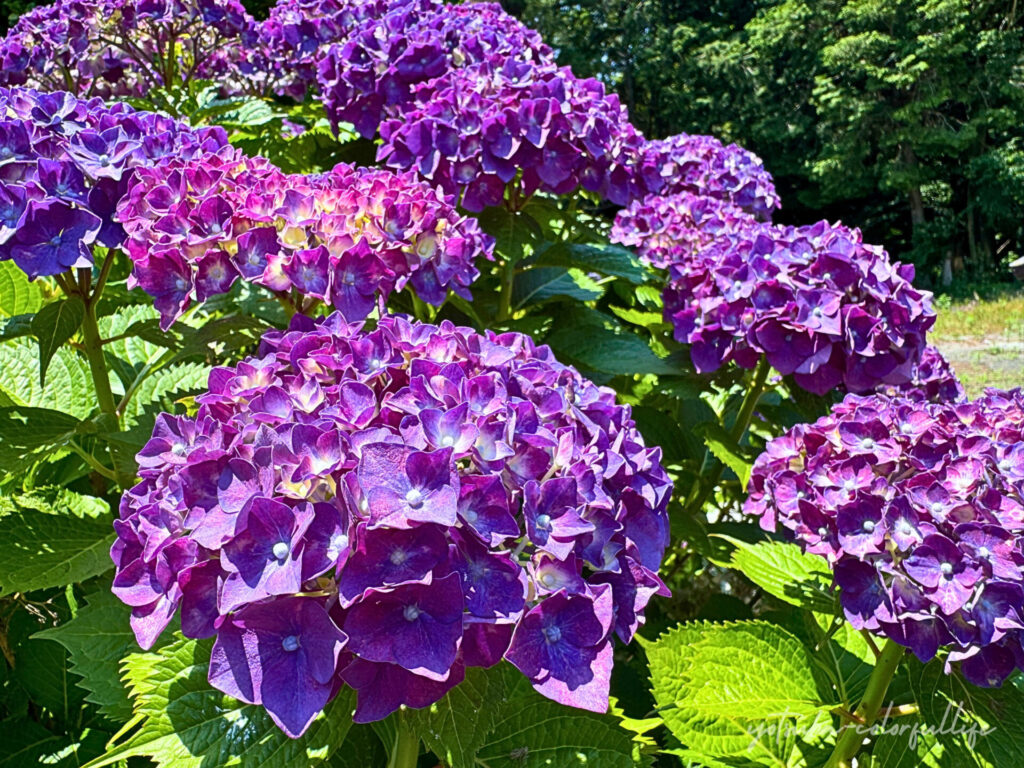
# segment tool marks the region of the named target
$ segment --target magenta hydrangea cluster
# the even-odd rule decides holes
[[[684,193],[676,196],[647,198],[620,212],[611,233],[613,241],[638,246],[642,259],[669,272],[663,296],[665,317],[673,326],[676,339],[690,345],[692,359],[698,371],[710,373],[729,361],[751,369],[763,355],[780,374],[793,376],[800,387],[821,395],[840,386],[849,392],[869,393],[884,385],[902,385],[911,381],[925,345],[925,337],[935,318],[930,294],[913,287],[914,266],[891,261],[883,248],[863,243],[860,231],[824,221],[804,227],[778,226],[760,221],[736,206],[710,198]]]
[[[238,0],[58,0],[53,5],[36,7],[22,16],[0,43],[0,85],[25,85],[44,90],[63,89],[84,97],[125,97],[145,95],[152,87],[167,86],[196,78],[223,80],[227,90],[254,90],[245,81],[247,71],[263,78],[259,67],[246,66],[246,60],[258,37],[255,22]]]
[[[761,518],[761,526],[773,532],[780,525],[808,551],[827,558],[832,566],[844,613],[853,627],[879,633],[909,648],[924,662],[945,646],[968,680],[980,686],[999,686],[1015,668],[1024,668],[1024,390],[1008,392],[990,390],[979,400],[964,403],[930,404],[904,398],[848,396],[832,413],[812,425],[801,425],[771,442],[753,467],[745,511]]]
[[[773,212],[782,206],[772,178],[757,155],[735,144],[725,145],[716,137],[683,133],[666,139],[646,141],[641,147],[635,165],[635,172],[639,177],[639,184],[648,194],[663,196],[679,195],[686,192],[728,202],[752,214],[762,220],[769,220]]]
[[[149,165],[164,157],[185,158],[214,151],[227,145],[227,137],[221,128],[193,129],[168,117],[134,110],[123,104],[108,106],[98,99],[81,100],[65,92],[41,93],[25,88],[0,89],[0,260],[11,260],[31,278],[59,274],[75,267],[91,266],[94,246],[116,247],[122,244],[125,234],[115,214],[117,206],[140,167]]]
[[[394,291],[410,285],[422,300],[440,306],[450,290],[469,299],[468,287],[479,275],[474,260],[492,256],[493,239],[481,232],[477,222],[458,213],[451,199],[413,176],[340,164],[327,173],[311,175],[286,174],[262,158],[250,158],[232,147],[191,159],[171,159],[140,172],[132,189],[118,207],[118,215],[128,235],[126,247],[133,264],[131,281],[153,296],[166,328],[196,299],[200,301],[227,292],[239,277],[285,296],[294,289],[297,300],[318,299],[340,310],[349,321],[362,320]]]
[[[414,87],[459,68],[486,62],[498,68],[506,61],[524,63],[551,63],[554,56],[538,35],[493,3],[471,3],[452,5],[436,0],[390,0],[386,12],[369,15],[346,38],[323,50],[318,63],[319,92],[331,121],[351,123],[365,137],[372,139],[385,116],[400,118],[408,114]]]
[[[358,691],[357,723],[381,719],[400,706],[425,707],[461,681],[466,667],[490,666],[505,658],[523,672],[543,695],[568,705],[599,711],[607,709],[613,634],[628,642],[637,630],[649,598],[666,590],[656,574],[668,541],[669,480],[660,463],[660,449],[645,447],[626,407],[522,334],[478,333],[446,322],[436,327],[386,315],[372,331],[335,314],[317,321],[297,315],[289,329],[265,334],[258,356],[212,372],[195,417],[159,416],[152,438],[138,455],[140,483],[123,496],[112,554],[117,570],[113,590],[132,610],[131,623],[140,644],[148,649],[180,608],[182,633],[191,638],[216,637],[208,679],[215,687],[243,701],[261,704],[288,734],[298,736],[345,682]]]
[[[635,175],[623,161],[629,147],[639,146],[641,139],[628,123],[628,115],[615,94],[608,94],[598,80],[576,78],[569,69],[506,58],[495,62],[485,61],[449,72],[415,88],[412,101],[403,114],[382,122],[378,159],[395,169],[413,169],[451,193],[460,193],[463,206],[473,211],[501,204],[510,185],[522,197],[539,190],[564,195],[582,186],[618,203],[626,203],[636,188]]]

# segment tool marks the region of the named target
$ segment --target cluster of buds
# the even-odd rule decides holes
[[[474,221],[459,214],[449,198],[413,176],[343,165],[319,175],[285,174],[262,158],[250,158],[231,147],[218,152],[183,160],[172,159],[140,172],[133,188],[117,208],[128,237],[126,247],[134,265],[131,280],[153,296],[166,328],[196,299],[200,301],[227,292],[238,278],[259,284],[285,298],[294,290],[296,301],[319,300],[339,309],[351,322],[365,318],[377,304],[409,283],[423,301],[439,306],[450,289],[469,299],[467,287],[480,275],[474,264],[477,256],[491,257],[492,241]]]
[[[166,157],[185,159],[227,146],[227,138],[222,128],[193,129],[168,117],[134,110],[123,104],[108,106],[98,99],[81,100],[65,92],[41,93],[25,88],[0,89],[0,260],[12,259],[30,278],[60,274],[74,268],[93,264],[93,246],[118,247],[126,236],[115,214],[118,204],[140,169]]]
[[[879,633],[911,649],[924,662],[944,646],[969,681],[981,686],[998,686],[1016,669],[1024,666],[1024,389],[1008,392],[992,390],[973,402],[931,404],[901,397],[851,395],[817,423],[799,426],[771,442],[753,467],[745,511],[760,517],[762,528],[773,531],[780,525],[808,551],[829,559],[845,615],[853,627]]]
[[[112,554],[117,570],[113,590],[132,610],[131,623],[140,645],[149,648],[180,607],[182,633],[197,638],[216,636],[209,675],[212,685],[243,701],[261,704],[288,734],[298,736],[345,682],[358,691],[357,723],[381,719],[402,705],[425,707],[462,680],[466,666],[491,666],[504,657],[524,673],[542,694],[568,705],[604,712],[607,707],[613,635],[630,642],[651,596],[666,590],[656,574],[668,541],[667,504],[672,485],[660,464],[660,449],[645,447],[625,405],[521,334],[477,333],[445,322],[436,327],[386,315],[371,331],[336,314],[316,321],[297,314],[289,330],[267,333],[257,356],[212,372],[195,417],[159,416],[152,438],[138,455],[140,483],[123,496]]]

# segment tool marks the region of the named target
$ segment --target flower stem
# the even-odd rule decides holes
[[[85,307],[85,314],[82,324],[83,349],[88,360],[98,403],[102,412],[116,415],[116,406],[103,353],[102,342],[98,328],[94,303],[88,300]]]
[[[735,421],[729,435],[738,444],[746,433],[752,420],[757,405],[765,390],[765,384],[771,367],[763,356],[756,367],[750,387],[745,394]],[[725,465],[718,461],[717,466],[704,481],[699,474],[689,496],[691,500],[685,504],[685,511],[689,515],[699,512],[717,485],[725,469]]]
[[[92,281],[91,270],[84,268],[78,269],[79,294],[84,304],[85,312],[81,327],[83,344],[82,348],[88,360],[98,404],[102,412],[117,416],[117,406],[111,389],[109,375],[103,353],[103,341],[99,332],[96,314],[96,306],[110,270],[110,265],[113,259],[112,254],[108,253],[95,288],[90,292],[90,286]]]
[[[848,723],[842,728],[831,756],[825,768],[850,768],[853,759],[859,751],[865,736],[865,729],[869,728],[876,719],[882,706],[885,695],[899,665],[905,655],[905,648],[891,639],[886,641],[869,680],[863,699],[854,714],[864,724]]]
[[[398,712],[395,740],[388,763],[388,768],[416,768],[420,750],[420,740],[418,735],[412,727],[404,713]]]

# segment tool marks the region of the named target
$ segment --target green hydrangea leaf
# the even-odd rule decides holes
[[[588,768],[635,768],[634,744],[629,732],[622,728],[617,717],[611,714],[598,714],[557,704],[534,691],[525,677],[506,663],[493,672],[501,673],[505,682],[501,698],[489,700],[488,706],[495,708],[494,724],[481,748],[477,751],[477,764],[494,768],[548,768],[552,766]]]
[[[39,310],[43,302],[43,296],[39,282],[31,282],[22,270],[10,261],[1,261],[0,266],[0,313],[9,317],[24,314],[34,313]]]
[[[809,651],[798,638],[779,626],[763,621],[747,621],[727,624],[693,623],[676,627],[654,641],[642,641],[648,656],[654,699],[667,727],[687,748],[719,760],[738,758],[775,765],[798,766],[806,764],[805,743],[833,737],[832,709],[837,702],[823,700],[812,667]]]
[[[39,632],[36,636],[56,641],[66,648],[70,657],[72,672],[81,678],[76,683],[87,692],[85,700],[97,705],[100,711],[114,721],[127,722],[132,716],[131,702],[119,676],[119,665],[128,654],[139,649],[129,624],[130,609],[108,591],[104,590],[87,596],[87,603],[80,608],[73,619],[56,627]]]
[[[13,497],[0,497],[0,540],[5,542],[4,556],[0,560],[0,595],[34,590],[80,582],[103,573],[112,567],[109,550],[114,538],[111,515],[104,502],[64,490],[44,491]]]
[[[803,552],[798,545],[787,542],[764,540],[752,543],[719,535],[735,547],[729,566],[738,570],[757,585],[773,596],[788,603],[808,610],[832,613],[835,607],[835,594],[832,589],[832,575],[825,560],[819,556]]]
[[[87,418],[95,408],[95,396],[87,362],[67,347],[58,348],[50,361],[45,386],[41,383],[38,352],[28,340],[20,340],[16,342],[0,345],[0,406],[29,406],[61,411],[81,419]]]

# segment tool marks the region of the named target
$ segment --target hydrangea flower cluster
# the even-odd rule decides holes
[[[127,248],[133,263],[132,281],[153,296],[166,328],[192,303],[226,292],[239,277],[284,295],[290,290],[331,304],[351,321],[364,319],[377,303],[409,283],[422,300],[439,306],[450,290],[470,299],[467,287],[480,275],[474,263],[479,255],[492,258],[493,239],[482,232],[475,220],[460,215],[449,198],[411,175],[339,165],[324,175],[287,175],[262,158],[250,158],[232,148],[189,160],[171,160],[143,171],[117,211],[129,236]]]
[[[209,674],[211,684],[240,700],[262,704],[287,734],[298,736],[345,682],[358,691],[357,723],[381,719],[400,706],[425,707],[461,681],[466,667],[490,666],[505,658],[521,670],[541,693],[564,704],[599,711],[607,708],[613,633],[628,643],[641,623],[649,597],[666,590],[656,574],[668,540],[667,504],[672,485],[660,464],[660,449],[645,447],[626,406],[616,405],[613,391],[595,386],[522,334],[479,333],[444,322],[437,327],[386,315],[372,331],[335,315],[315,321],[298,314],[288,330],[267,333],[257,356],[212,372],[194,418],[160,415],[151,440],[138,455],[140,481],[122,500],[112,556],[117,568],[113,591],[132,608],[131,624],[141,646],[149,648],[180,606],[182,633],[193,638],[216,637]]]
[[[373,138],[384,116],[399,118],[407,115],[414,86],[463,67],[484,62],[499,68],[506,60],[521,63],[553,63],[553,54],[534,30],[529,29],[494,3],[470,3],[449,5],[437,0],[390,0],[387,12],[370,14],[346,38],[323,50],[318,65],[319,90],[331,122],[350,122],[365,138]]]
[[[832,565],[844,612],[853,627],[882,634],[911,649],[923,662],[932,658],[940,647],[950,648],[949,662],[962,661],[961,671],[968,680],[980,686],[998,686],[1016,668],[1024,668],[1024,409],[1024,390],[990,391],[973,403],[931,404],[904,398],[848,396],[832,413],[812,425],[802,425],[771,442],[753,467],[745,512],[760,516],[762,527],[773,531],[780,524],[808,551],[826,557]]]
[[[345,42],[366,20],[381,17],[402,0],[281,0],[271,7],[267,19],[257,24],[261,49],[266,61],[266,66],[274,70],[275,92],[301,100],[316,82],[317,68],[322,49],[332,44]]]
[[[114,212],[140,166],[149,165],[164,157],[186,158],[228,145],[222,128],[195,129],[164,116],[134,110],[122,103],[107,107],[98,99],[80,100],[65,92],[39,93],[27,88],[0,89],[0,260],[12,259],[30,278],[60,274],[72,268],[93,264],[92,246],[117,247],[124,241],[124,232]]]
[[[539,190],[563,195],[581,186],[621,204],[630,200],[637,184],[633,173],[622,161],[642,140],[628,123],[628,115],[615,94],[607,94],[598,80],[576,78],[569,69],[505,59],[500,63],[484,62],[452,71],[414,89],[413,101],[402,116],[386,120],[379,129],[383,140],[377,158],[395,169],[414,169],[451,193],[462,193],[462,205],[473,212],[501,203],[507,186],[515,182],[523,196]]]
[[[64,89],[81,96],[123,97],[144,95],[153,87],[199,78],[226,80],[229,90],[246,90],[244,73],[248,71],[262,76],[258,68],[246,67],[244,61],[256,42],[256,24],[238,0],[58,0],[53,5],[37,7],[23,15],[0,43],[0,85],[26,85],[44,90]]]
[[[712,136],[683,134],[664,139],[646,141],[640,149],[635,171],[641,179],[639,185],[650,195],[671,196],[687,192],[728,202],[763,220],[769,220],[773,212],[782,206],[772,178],[757,155],[735,144],[724,145],[720,140]]]
[[[914,266],[891,261],[883,248],[863,243],[860,231],[824,221],[805,227],[777,226],[761,222],[737,207],[720,201],[686,193],[665,198],[647,198],[620,212],[612,231],[612,241],[638,246],[641,256],[655,266],[668,269],[668,283],[663,295],[666,319],[673,324],[676,339],[690,345],[694,364],[700,372],[713,371],[730,361],[751,369],[762,355],[782,375],[793,375],[800,387],[821,395],[841,385],[849,392],[869,393],[884,385],[902,385],[912,380],[934,317],[930,294],[913,288]]]
[[[897,386],[882,385],[877,392],[893,397],[897,396],[920,402],[945,403],[956,403],[966,400],[966,392],[950,364],[940,352],[933,345],[926,345],[922,352],[921,359],[915,367],[910,381]]]

